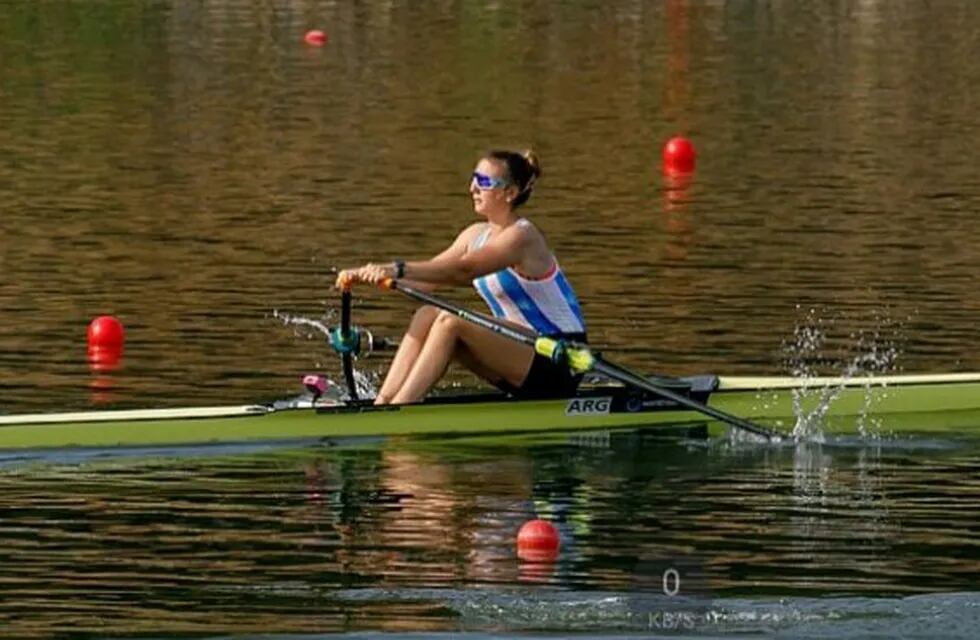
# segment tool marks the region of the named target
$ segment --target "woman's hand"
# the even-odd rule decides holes
[[[343,269],[338,274],[335,283],[335,288],[342,291],[348,290],[359,281],[357,275],[358,269]]]
[[[345,269],[339,272],[335,284],[336,288],[343,290],[349,288],[355,284],[362,283],[372,284],[376,285],[387,279],[394,278],[396,273],[394,264],[384,264],[370,263],[354,269]]]

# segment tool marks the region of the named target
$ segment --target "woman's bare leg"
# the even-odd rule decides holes
[[[375,399],[374,404],[388,404],[402,386],[414,363],[416,362],[433,324],[438,314],[438,309],[431,306],[423,306],[415,312],[401,341],[387,373],[383,384]]]
[[[427,336],[415,361],[400,387],[390,400],[394,404],[414,402],[422,399],[434,383],[440,379],[458,350],[465,347],[467,364],[481,376],[491,379],[502,379],[515,386],[519,386],[526,376],[534,356],[532,348],[461,319],[447,312],[439,312],[431,324]]]

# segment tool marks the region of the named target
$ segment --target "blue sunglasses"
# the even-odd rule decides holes
[[[510,185],[510,180],[490,176],[479,172],[473,172],[471,182],[475,182],[478,188],[482,190],[488,190],[492,189],[503,188]]]

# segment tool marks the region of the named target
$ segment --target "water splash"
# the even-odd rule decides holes
[[[831,315],[810,307],[797,324],[792,340],[783,343],[784,365],[803,385],[793,392],[793,410],[797,420],[792,432],[794,439],[821,442],[825,440],[824,428],[827,414],[844,389],[860,378],[864,389],[862,406],[857,414],[857,429],[862,437],[877,437],[881,430],[881,420],[873,414],[874,405],[885,397],[887,385],[875,378],[898,370],[897,362],[901,352],[902,324],[891,319],[886,312],[875,311],[865,325],[843,314]],[[835,378],[833,385],[820,380],[821,375]]]
[[[355,384],[359,398],[364,399],[373,398],[377,396],[380,379],[378,373],[370,370],[359,370],[355,368],[354,372]],[[349,394],[345,392],[345,399],[349,399]]]
[[[295,329],[294,333],[299,337],[302,337],[308,340],[323,338],[329,339],[331,328],[327,323],[336,316],[336,312],[332,310],[328,310],[321,319],[312,319],[278,310],[273,310],[272,317],[286,326],[291,326]],[[312,329],[320,333],[319,335],[310,331],[301,332],[302,328]]]
[[[329,338],[332,328],[328,325],[337,315],[336,311],[330,309],[320,319],[314,319],[277,310],[273,310],[271,316],[286,326],[293,327],[295,336],[311,340],[324,340],[329,344]],[[376,397],[379,377],[377,372],[369,370],[360,370],[354,367],[354,380],[358,397],[362,399]],[[327,376],[328,386],[328,393],[324,394],[324,400],[339,402],[350,400],[350,394],[345,382],[339,383]],[[313,396],[307,393],[286,401],[300,403],[295,406],[309,406]],[[317,369],[325,368],[325,364],[319,361],[315,363]],[[339,358],[333,360],[339,363]],[[358,359],[355,354],[354,361]]]

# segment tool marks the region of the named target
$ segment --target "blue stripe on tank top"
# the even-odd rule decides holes
[[[487,281],[488,276],[483,276],[476,279],[476,285],[481,295],[490,307],[492,312],[495,317],[501,318],[505,318],[505,312],[490,290]]]
[[[577,298],[568,281],[565,277],[563,272],[559,271],[555,279],[555,283],[563,295],[573,313],[581,325],[584,332],[585,326],[584,317]]]
[[[560,328],[550,321],[521,286],[516,277],[508,268],[496,273],[504,293],[512,300],[535,330],[541,334],[550,335],[557,335],[562,333]]]

